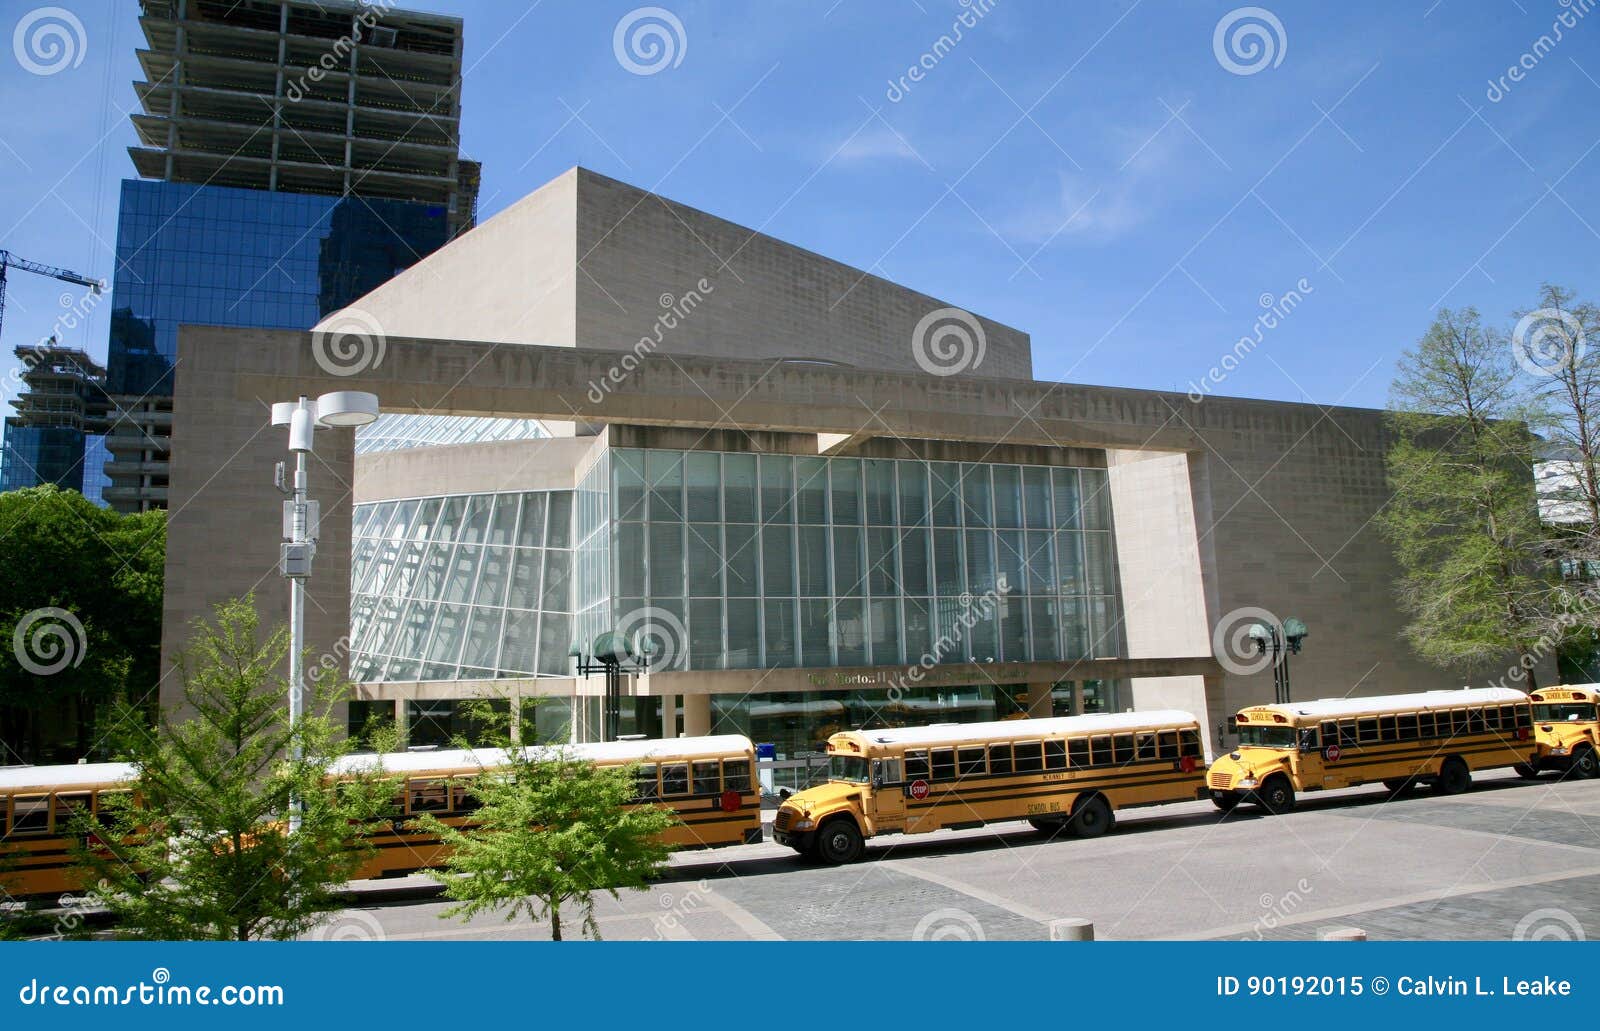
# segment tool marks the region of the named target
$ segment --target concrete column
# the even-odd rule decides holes
[[[676,738],[679,733],[679,724],[676,710],[679,703],[679,696],[675,694],[666,694],[662,696],[662,737],[667,739]]]
[[[709,736],[711,720],[710,696],[704,694],[682,695],[684,712],[682,735],[687,737]]]
[[[1029,718],[1049,718],[1053,713],[1053,709],[1051,691],[1053,686],[1051,682],[1028,683],[1028,699],[1027,714]]]
[[[403,750],[409,743],[409,704],[407,699],[396,699],[394,703],[394,723],[398,736],[398,744]]]

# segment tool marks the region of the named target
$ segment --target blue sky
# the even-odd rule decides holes
[[[1589,0],[1398,0],[1376,3],[1268,3],[1269,20],[1229,3],[897,0],[664,0],[676,62],[649,76],[631,73],[613,50],[613,31],[637,4],[560,0],[539,3],[415,1],[405,5],[466,19],[463,150],[485,164],[481,213],[487,217],[577,163],[882,275],[1032,333],[1037,378],[1185,391],[1253,328],[1262,305],[1299,289],[1302,302],[1215,392],[1329,404],[1382,405],[1398,352],[1423,334],[1438,307],[1474,305],[1496,322],[1535,305],[1539,283],[1553,280],[1600,300],[1600,10]],[[118,180],[129,176],[138,30],[134,0],[59,0],[84,25],[82,61],[47,77],[29,73],[12,53],[0,58],[0,246],[39,261],[110,277]],[[14,272],[5,319],[5,350],[50,332],[63,286]],[[1252,53],[1214,44],[1218,26],[1262,29],[1269,44]],[[104,355],[107,307],[63,341]],[[0,26],[8,34],[39,5],[6,0]],[[971,22],[953,48],[924,62],[963,11]],[[1552,48],[1536,45],[1564,11],[1574,24]],[[908,89],[892,85],[919,63],[932,66]],[[1531,68],[1491,89],[1519,61]]]

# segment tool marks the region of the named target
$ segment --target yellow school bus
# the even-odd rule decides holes
[[[1026,820],[1036,829],[1052,835],[1066,828],[1085,838],[1100,835],[1113,825],[1115,810],[1205,797],[1203,750],[1197,720],[1186,712],[1159,711],[846,732],[829,738],[830,777],[827,783],[790,796],[775,814],[774,839],[806,857],[837,865],[859,859],[866,838],[888,833],[916,833],[976,827],[995,822]]]
[[[663,839],[674,848],[699,849],[760,842],[762,838],[759,786],[756,782],[753,744],[741,735],[578,744],[559,749],[565,756],[606,766],[638,765],[635,797],[631,804],[655,804],[672,810],[680,821],[666,832]],[[374,848],[354,876],[359,879],[401,875],[442,865],[448,850],[439,837],[409,826],[418,815],[429,812],[450,826],[470,826],[477,804],[471,792],[472,779],[506,764],[501,749],[453,750],[341,757],[331,772],[333,777],[376,768],[402,781],[392,820],[368,832],[368,841]]]
[[[57,896],[83,888],[83,874],[75,868],[71,822],[75,810],[99,817],[103,804],[114,794],[125,794],[136,772],[132,766],[116,763],[0,768],[0,889],[13,896]]]
[[[1529,764],[1535,752],[1528,695],[1506,688],[1471,688],[1400,695],[1334,699],[1255,706],[1240,711],[1236,718],[1240,747],[1213,762],[1206,776],[1213,802],[1224,811],[1250,800],[1272,813],[1292,810],[1298,793],[1379,783],[1397,793],[1417,783],[1430,783],[1444,795],[1468,790],[1472,771]]]
[[[1600,773],[1600,755],[1597,751],[1597,737],[1600,733],[1600,723],[1597,719],[1597,704],[1600,700],[1600,685],[1588,684],[1556,687],[1536,691],[1531,696],[1537,754],[1532,762],[1518,769],[1518,773],[1531,778],[1546,770],[1568,771],[1574,777],[1591,778]]]

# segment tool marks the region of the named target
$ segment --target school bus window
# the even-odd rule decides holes
[[[891,786],[903,784],[900,758],[888,758],[874,761],[874,784],[881,786]]]
[[[694,761],[693,766],[693,794],[700,795],[718,794],[721,790],[720,763],[717,759],[707,761]]]
[[[836,754],[829,755],[829,776],[831,780],[865,784],[869,783],[869,768],[867,759],[860,756]]]
[[[97,794],[95,801],[95,817],[102,826],[114,826],[116,822],[117,810],[123,806],[130,793],[126,791],[102,791]]]
[[[1279,748],[1293,748],[1297,742],[1294,727],[1283,725],[1245,725],[1240,728],[1240,745]]]
[[[408,785],[410,812],[443,812],[449,810],[449,797],[448,782],[441,780],[412,780]]]
[[[1132,734],[1118,734],[1113,737],[1113,760],[1115,764],[1122,765],[1133,761],[1134,755],[1134,740]]]
[[[1173,731],[1162,731],[1159,735],[1158,758],[1165,760],[1174,760],[1180,757],[1177,732]]]
[[[1017,773],[1024,773],[1037,772],[1043,769],[1040,742],[1022,742],[1014,745],[1014,768]]]
[[[1317,728],[1301,728],[1299,732],[1298,746],[1301,752],[1314,752],[1320,750],[1320,735]]]
[[[991,745],[989,751],[989,768],[991,773],[998,774],[1010,774],[1012,770],[1012,747],[1009,743],[1002,745]]]
[[[452,805],[454,812],[465,813],[477,811],[482,805],[481,801],[473,791],[473,780],[465,778],[452,780],[451,785]]]
[[[635,776],[635,785],[634,798],[641,800],[653,800],[659,797],[658,772],[657,767],[653,764],[638,766]]]
[[[936,749],[931,752],[932,774],[932,780],[952,780],[955,776],[955,756],[954,749],[948,748]]]
[[[1419,739],[1426,739],[1434,736],[1434,718],[1432,712],[1421,712],[1417,714],[1418,730],[1418,735]]]
[[[1059,739],[1044,741],[1044,752],[1045,768],[1051,770],[1060,770],[1066,768],[1066,745],[1065,741]]]
[[[1500,711],[1501,725],[1502,729],[1509,730],[1513,730],[1517,725],[1517,708],[1513,706],[1503,706]]]
[[[1483,733],[1486,729],[1485,711],[1481,708],[1475,708],[1470,710],[1469,717],[1469,733]]]
[[[928,779],[931,774],[928,755],[926,751],[919,750],[905,752],[905,764],[906,776],[909,780]]]
[[[1379,722],[1376,717],[1370,718],[1361,718],[1357,720],[1358,734],[1361,743],[1375,743],[1380,740],[1379,729]]]
[[[749,761],[744,759],[734,760],[724,760],[723,767],[724,789],[743,793],[749,791],[751,786]]]
[[[1532,708],[1528,706],[1516,706],[1516,713],[1517,725],[1520,727],[1531,727],[1534,717]],[[1589,707],[1590,717],[1588,718],[1593,718],[1594,707],[1592,702]]]
[[[1110,765],[1112,761],[1111,737],[1103,735],[1091,737],[1091,765],[1100,766]]]
[[[54,830],[57,835],[70,833],[77,814],[87,815],[91,809],[91,795],[87,792],[76,792],[74,793],[59,793],[54,796]]]
[[[1203,750],[1198,731],[1194,729],[1181,729],[1179,733],[1181,755],[1185,757],[1192,757],[1198,759],[1203,756]]]
[[[1338,726],[1339,730],[1338,740],[1341,747],[1355,747],[1358,743],[1356,720],[1350,719],[1340,721]]]
[[[49,814],[49,795],[21,796],[13,796],[13,808],[10,835],[41,835],[48,832]]]
[[[689,788],[688,764],[676,763],[661,766],[661,777],[662,783],[661,792],[663,796],[687,795]]]
[[[985,771],[985,749],[981,746],[963,747],[958,749],[959,772],[961,776],[982,775]]]
[[[1387,715],[1379,717],[1380,725],[1380,738],[1385,742],[1391,743],[1398,740],[1396,717]]]
[[[1156,740],[1156,735],[1152,732],[1138,734],[1136,738],[1136,758],[1141,761],[1157,759]]]
[[[1087,738],[1074,738],[1067,741],[1068,754],[1070,766],[1076,768],[1086,767],[1090,765],[1089,742]]]
[[[1461,709],[1456,709],[1451,712],[1453,728],[1453,733],[1458,734],[1464,734],[1468,732],[1469,726],[1469,718],[1467,710]]]
[[[1419,720],[1417,714],[1405,714],[1397,718],[1399,739],[1407,741],[1416,740],[1419,734]]]

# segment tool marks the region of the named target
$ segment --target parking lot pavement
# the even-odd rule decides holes
[[[1117,827],[1104,838],[1047,840],[1022,824],[870,841],[863,862],[839,868],[802,865],[788,848],[767,844],[675,855],[669,876],[648,890],[602,899],[596,910],[601,933],[607,939],[1047,939],[1057,919],[1088,918],[1104,939],[1163,938],[1308,939],[1330,925],[1361,927],[1371,938],[1487,939],[1600,936],[1600,782],[1526,782],[1499,772],[1480,775],[1468,794],[1446,798],[1426,791],[1392,800],[1378,787],[1303,796],[1293,814],[1270,818],[1247,806],[1224,818],[1205,802],[1120,812]],[[467,923],[441,918],[444,900],[370,901],[333,917],[311,937],[420,939],[548,937],[547,925],[479,918]]]

